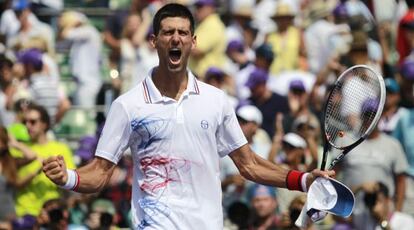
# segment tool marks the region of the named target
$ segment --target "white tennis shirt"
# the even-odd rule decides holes
[[[225,93],[218,89],[197,80],[189,71],[187,88],[178,101],[162,96],[153,83],[151,75],[146,78],[142,82],[126,93],[115,100],[111,107],[97,148],[96,155],[117,163],[127,148],[131,149],[134,165],[134,171],[132,199],[132,221],[135,229],[209,229],[223,229],[223,220],[221,202],[221,188],[219,171],[219,159],[247,143],[245,138],[240,128],[232,106],[230,106]]]

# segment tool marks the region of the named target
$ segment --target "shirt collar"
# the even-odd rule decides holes
[[[165,99],[157,88],[152,80],[152,71],[151,71],[149,76],[146,77],[142,83],[144,98],[145,102],[151,104],[160,102],[165,100]],[[195,76],[194,76],[190,70],[187,70],[188,78],[187,89],[184,91],[183,96],[185,96],[193,94],[197,95],[200,94],[199,85],[198,81]]]

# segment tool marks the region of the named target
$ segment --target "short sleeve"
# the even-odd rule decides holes
[[[223,112],[216,136],[217,140],[217,147],[220,157],[223,157],[235,150],[248,143],[243,133],[239,124],[234,110],[226,96],[224,96],[224,103],[222,103],[223,108],[222,109]]]
[[[111,107],[98,143],[96,153],[95,155],[106,159],[116,164],[121,158],[123,153],[129,146],[129,142],[131,131],[129,117],[123,105],[118,101],[114,101]]]

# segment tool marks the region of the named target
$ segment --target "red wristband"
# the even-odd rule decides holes
[[[304,191],[302,188],[301,181],[302,177],[305,173],[300,171],[294,170],[290,170],[287,175],[286,178],[286,188],[290,190]]]

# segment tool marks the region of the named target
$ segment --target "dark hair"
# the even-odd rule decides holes
[[[161,22],[164,18],[171,17],[179,17],[187,19],[190,21],[190,26],[191,34],[194,34],[194,29],[195,25],[194,18],[192,14],[187,7],[184,6],[179,4],[173,3],[169,4],[167,4],[158,10],[154,17],[153,22],[153,31],[154,35],[158,35],[160,29],[161,23]]]
[[[13,62],[7,57],[3,54],[0,54],[0,69],[2,69],[6,67],[11,68],[13,67]]]
[[[29,104],[27,108],[27,111],[34,110],[38,112],[39,112],[40,116],[40,120],[47,125],[47,127],[45,131],[49,130],[51,125],[50,117],[47,111],[43,106],[35,104],[31,103],[33,104]]]

